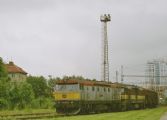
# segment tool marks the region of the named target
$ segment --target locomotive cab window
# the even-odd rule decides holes
[[[108,88],[108,92],[110,92],[110,88]]]
[[[80,90],[84,90],[84,86],[82,85],[80,85]]]
[[[99,91],[99,87],[97,87],[97,91]]]
[[[104,91],[105,93],[106,89],[104,86]]]
[[[79,90],[79,84],[58,84],[55,86],[55,90],[58,91],[75,91]]]
[[[93,92],[95,89],[93,85],[92,90]]]

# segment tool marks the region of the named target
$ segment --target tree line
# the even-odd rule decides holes
[[[48,81],[44,76],[27,76],[27,77],[26,81],[22,82],[15,82],[9,79],[8,74],[4,63],[1,57],[0,60],[0,110],[9,109],[17,109],[34,108],[34,109],[41,108],[54,108],[53,87],[54,88],[57,80],[69,80],[71,79],[84,80],[86,79],[81,76],[65,76],[62,78],[58,78],[60,77],[54,78],[50,77]]]
[[[54,103],[54,101],[52,95],[52,87],[47,84],[47,80],[44,77],[40,76],[28,76],[25,82],[15,82],[9,79],[5,64],[3,62],[2,58],[0,58],[0,109],[16,109],[33,108],[48,108],[53,107]]]

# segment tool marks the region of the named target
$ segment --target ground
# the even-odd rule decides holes
[[[167,120],[167,111],[161,118],[160,120]]]
[[[164,107],[160,107],[152,109],[138,110],[129,111],[123,112],[119,112],[103,113],[99,114],[83,115],[72,116],[62,117],[55,118],[41,119],[44,120],[160,120],[161,117],[161,120],[167,120],[167,106]],[[40,109],[36,110],[30,109],[25,109],[27,110],[18,111],[20,110],[10,111],[0,111],[0,115],[20,114],[24,114],[39,113],[43,113],[48,112],[55,113],[55,109]]]
[[[69,117],[54,118],[52,119],[51,120],[160,120],[161,116],[166,112],[167,112],[167,107],[157,107],[159,108],[150,109],[140,110],[136,110],[123,112],[107,113],[100,114],[88,115],[81,115]],[[49,120],[51,119],[43,119],[45,120]],[[165,120],[167,120],[166,118]]]
[[[51,112],[55,112],[55,109],[29,109],[19,110],[15,109],[17,110],[6,110],[0,111],[0,115],[4,115],[17,114],[25,114],[38,113]]]

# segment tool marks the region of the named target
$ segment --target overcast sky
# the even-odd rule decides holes
[[[100,15],[105,13],[110,14],[112,19],[108,26],[109,53],[110,67],[110,79],[114,79],[115,74],[114,71],[119,70],[121,65],[125,65],[125,70],[131,68],[137,72],[138,67],[142,71],[144,71],[144,64],[149,60],[159,58],[167,58],[167,4],[166,0],[0,0],[0,56],[7,62],[11,60],[16,64],[32,75],[42,75],[46,76],[51,75],[55,77],[59,76],[60,77],[64,75],[81,75],[87,78],[93,78],[100,79],[101,59],[101,28]],[[129,73],[133,75],[137,73]]]

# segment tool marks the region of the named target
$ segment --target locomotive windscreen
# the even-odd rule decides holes
[[[77,84],[57,84],[55,87],[55,91],[78,91],[79,89],[79,85]]]

